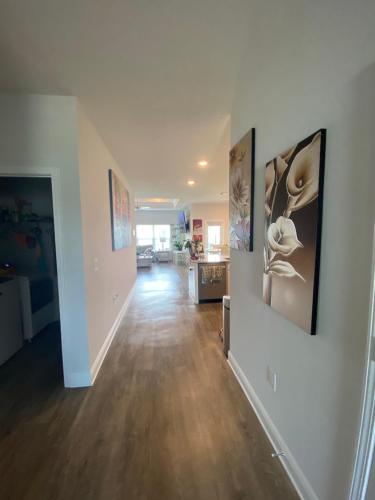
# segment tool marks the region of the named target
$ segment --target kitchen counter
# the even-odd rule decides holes
[[[217,254],[205,254],[197,260],[192,260],[191,258],[190,263],[193,264],[204,264],[209,263],[207,264],[214,263],[228,263],[230,260],[229,256]]]
[[[195,304],[210,301],[222,301],[222,297],[228,293],[228,277],[229,259],[227,256],[216,254],[206,254],[198,260],[191,260],[189,268],[189,293]]]

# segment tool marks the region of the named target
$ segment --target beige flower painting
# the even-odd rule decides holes
[[[252,251],[253,247],[253,189],[254,167],[254,151],[255,129],[251,129],[230,151],[229,189],[230,207],[230,247],[234,249],[246,251]]]
[[[322,210],[325,143],[326,131],[322,129],[275,158],[266,165],[265,172],[265,230],[263,292],[264,301],[310,334],[316,334],[316,325],[320,246],[320,234]]]

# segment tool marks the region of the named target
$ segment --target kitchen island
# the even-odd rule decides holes
[[[189,294],[195,304],[212,301],[221,301],[223,296],[228,293],[228,282],[229,258],[228,256],[213,254],[206,254],[197,260],[190,260],[189,271]]]

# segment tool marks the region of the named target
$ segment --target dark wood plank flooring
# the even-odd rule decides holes
[[[88,389],[68,390],[63,388],[58,330],[52,327],[41,334],[0,369],[0,498],[8,500],[160,500],[233,500],[294,499],[298,498],[280,463],[271,457],[272,449],[262,429],[223,356],[217,334],[221,319],[221,304],[193,305],[188,298],[186,271],[166,264],[139,272],[136,292],[124,322],[114,340],[94,387]]]

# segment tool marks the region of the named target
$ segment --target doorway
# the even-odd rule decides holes
[[[59,372],[62,381],[62,372],[59,300],[55,234],[55,222],[53,206],[52,182],[50,177],[34,176],[27,177],[6,175],[0,177],[0,311],[4,330],[0,342],[0,368],[27,349],[29,353],[28,363],[33,369],[38,370],[38,357],[36,357],[34,367],[32,356],[41,349],[27,347],[29,343],[45,344],[48,348],[57,350],[52,357],[59,360]]]

